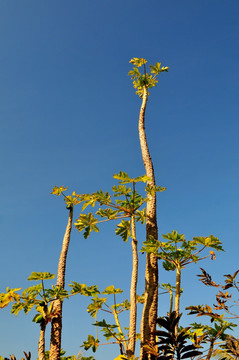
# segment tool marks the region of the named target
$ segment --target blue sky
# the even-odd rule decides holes
[[[204,267],[220,281],[223,274],[236,271],[238,266],[239,154],[238,148],[239,80],[239,3],[234,0],[221,1],[191,0],[172,1],[150,0],[55,1],[7,1],[1,0],[0,5],[0,147],[1,158],[0,193],[2,204],[0,212],[1,238],[1,258],[0,293],[7,287],[23,287],[30,286],[26,280],[32,271],[48,271],[56,274],[62,239],[67,219],[67,213],[63,200],[50,195],[53,185],[64,185],[80,193],[111,189],[114,182],[111,175],[121,170],[133,177],[144,174],[137,131],[138,115],[140,104],[127,74],[130,69],[129,60],[133,57],[144,57],[151,63],[158,61],[170,68],[169,72],[161,74],[158,88],[152,89],[147,111],[147,135],[154,164],[157,183],[168,188],[158,199],[159,235],[176,230],[189,239],[193,236],[214,234],[223,241],[226,252],[218,255],[216,261],[192,265],[183,278],[184,295],[182,307],[187,305],[214,301],[213,293],[202,287],[196,277],[200,266]],[[89,284],[98,284],[101,289],[112,284],[125,290],[125,297],[128,297],[131,266],[130,243],[125,244],[115,236],[113,226],[106,226],[87,240],[74,229],[69,252],[66,283],[73,281]],[[37,356],[38,326],[31,322],[32,314],[14,317],[8,308],[0,312],[0,356],[15,354],[19,359],[23,350],[32,352],[34,360]],[[87,300],[79,298],[72,299],[64,305],[64,326],[62,347],[70,354],[77,354],[83,341],[89,333],[93,333],[92,320],[86,312]],[[118,355],[118,348],[102,347],[96,355],[97,360],[112,359]],[[140,270],[139,293],[143,292],[144,276],[144,256],[140,254]],[[164,316],[168,308],[168,297],[160,297],[159,313]],[[173,279],[172,274],[160,271],[160,282],[168,282]],[[138,235],[139,242],[144,241],[144,230],[139,228]]]

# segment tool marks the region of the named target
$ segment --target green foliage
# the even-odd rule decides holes
[[[71,293],[73,295],[80,294],[86,296],[93,296],[93,297],[100,293],[97,285],[88,286],[85,284],[80,284],[77,282],[72,281],[72,283],[68,285],[72,288]]]
[[[175,270],[179,266],[182,268],[188,264],[193,262],[197,263],[198,261],[210,256],[212,260],[216,259],[214,251],[209,251],[209,255],[201,257],[201,252],[206,248],[212,248],[218,251],[223,251],[221,244],[218,238],[217,238],[212,235],[208,237],[194,237],[193,240],[189,241],[186,240],[184,234],[180,234],[176,231],[171,231],[173,232],[162,235],[166,242],[161,242],[151,237],[147,241],[143,243],[142,252],[152,253],[156,254],[159,258],[163,260],[163,265],[166,270]]]
[[[149,236],[149,237],[144,243],[143,241],[143,245],[140,251],[143,253],[145,252],[150,254],[151,253],[156,254],[154,255],[158,254],[158,251],[160,247],[160,242],[152,237],[154,236]]]
[[[67,187],[61,186],[57,187],[59,186],[54,186],[53,190],[52,190],[51,194],[58,196],[59,196],[63,193],[62,192],[67,190],[69,188]]]
[[[111,285],[109,286],[103,291],[100,293],[109,295],[112,294],[116,294],[123,293],[123,290],[119,288],[115,288],[114,285]]]
[[[53,279],[55,278],[55,274],[52,274],[48,272],[32,272],[30,276],[29,276],[27,280],[32,280],[37,281],[42,280],[40,281],[44,280],[48,280]]]
[[[4,307],[8,306],[9,303],[15,301],[19,301],[20,299],[20,295],[16,293],[22,289],[20,288],[11,289],[7,287],[6,289],[6,293],[1,293],[0,296],[0,308],[4,308]]]
[[[86,342],[85,340],[82,346],[85,350],[93,349],[91,350],[94,352],[96,352],[97,349],[99,344],[99,340],[94,337],[95,336],[89,335],[88,334],[88,338]]]
[[[88,238],[92,230],[98,233],[99,229],[96,224],[97,224],[98,220],[96,217],[95,219],[92,213],[87,213],[89,214],[80,214],[79,218],[76,220],[75,227],[80,231],[84,230],[84,231],[83,235],[85,239]]]
[[[107,298],[100,298],[96,296],[92,299],[92,303],[89,304],[87,308],[87,312],[93,317],[96,318],[97,315],[99,310],[102,309],[103,304],[106,302]]]
[[[144,175],[134,178],[130,178],[127,173],[120,171],[119,174],[115,174],[114,173],[113,178],[118,179],[120,184],[129,184],[129,183],[133,184],[139,182],[147,183],[145,182],[150,181],[150,178],[148,176]]]
[[[131,235],[131,224],[130,222],[133,217],[135,221],[144,224],[146,219],[146,213],[145,208],[141,208],[148,200],[148,196],[157,191],[164,191],[165,187],[146,185],[145,190],[145,196],[140,195],[136,190],[135,187],[137,183],[146,183],[151,179],[145,175],[132,178],[126,173],[121,171],[113,176],[119,183],[112,187],[113,197],[107,192],[100,190],[92,194],[75,195],[82,204],[82,212],[90,205],[93,209],[98,204],[98,209],[96,209],[95,214],[90,212],[87,214],[81,213],[74,224],[79,232],[83,231],[84,238],[88,238],[92,231],[98,232],[99,230],[98,224],[107,221],[116,220],[120,220],[120,222],[116,227],[115,234],[121,236],[125,243]],[[127,218],[130,220],[123,220]]]
[[[118,224],[116,229],[115,231],[116,235],[120,235],[125,242],[126,242],[131,234],[131,230],[130,221],[128,221],[122,220],[120,224]]]
[[[169,68],[167,67],[161,67],[161,63],[158,62],[154,65],[149,65],[150,69],[150,73],[146,73],[146,65],[147,61],[145,59],[141,58],[134,58],[130,60],[130,62],[134,66],[133,68],[128,74],[131,78],[133,81],[133,85],[136,90],[136,94],[140,97],[142,97],[144,92],[144,89],[146,89],[148,94],[148,88],[151,88],[156,86],[158,82],[158,78],[157,80],[158,75],[162,72],[168,72]],[[140,67],[143,66],[143,73],[140,72],[138,68]]]

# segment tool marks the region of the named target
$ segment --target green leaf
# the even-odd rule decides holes
[[[137,67],[139,67],[147,63],[147,60],[143,58],[133,58],[128,62],[130,63]]]
[[[4,307],[8,306],[9,303],[15,301],[19,301],[20,299],[20,295],[16,293],[17,291],[21,290],[21,288],[9,289],[7,286],[7,292],[5,293],[1,293],[0,296],[0,308],[4,308]]]
[[[117,219],[117,216],[119,212],[118,210],[112,210],[111,208],[103,209],[100,208],[96,213],[98,215],[102,217],[102,218],[106,218],[110,220],[115,219]]]
[[[87,308],[87,312],[91,315],[89,316],[96,317],[98,312],[102,307],[102,305],[106,302],[107,298],[100,298],[96,297],[94,298],[93,298],[92,302]]]
[[[115,288],[114,285],[109,285],[111,286],[106,287],[106,289],[100,293],[105,294],[109,294],[107,295],[112,294],[123,293],[123,290],[119,288]]]
[[[89,350],[91,347],[93,352],[96,352],[97,349],[99,344],[99,340],[94,338],[94,336],[90,335],[88,335],[88,337],[87,341],[84,341],[82,346],[85,350]]]
[[[67,188],[67,187],[62,186],[58,187],[59,186],[54,186],[53,190],[52,190],[51,194],[53,194],[57,196],[61,195],[62,192],[68,189]]]
[[[115,186],[115,184],[112,188],[112,190],[113,190],[115,194],[114,193],[114,197],[122,196],[122,195],[126,196],[130,194],[132,191],[130,187],[126,187],[125,185],[121,185]]]
[[[53,279],[55,278],[55,274],[52,274],[48,272],[32,272],[30,276],[29,276],[27,280],[33,280],[37,281],[42,280],[48,280]]]
[[[81,284],[72,281],[72,283],[68,285],[71,287],[72,287],[71,293],[74,294],[78,294],[78,293],[85,296],[95,296],[100,293],[97,285],[87,286],[85,285],[87,284]]]
[[[146,218],[146,209],[142,209],[144,210],[139,211],[141,210],[137,210],[135,214],[135,220],[138,222],[142,222],[140,223],[145,224]]]
[[[143,241],[143,246],[144,245],[140,251],[141,252],[145,252],[150,254],[151,253],[157,254],[160,246],[160,242],[157,240],[152,237],[154,236],[149,236],[149,239],[144,242]]]
[[[120,235],[125,242],[127,242],[128,239],[131,234],[131,232],[130,221],[121,220],[123,221],[121,223],[117,225],[117,227],[115,231],[116,235]]]
[[[98,219],[94,217],[92,213],[88,213],[90,214],[81,214],[74,224],[76,228],[79,232],[83,230],[85,230],[84,231],[83,235],[85,239],[89,237],[91,231],[99,232],[99,228],[96,225],[98,221]]]

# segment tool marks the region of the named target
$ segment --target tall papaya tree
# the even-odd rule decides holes
[[[129,73],[133,81],[133,85],[136,90],[136,93],[142,100],[139,116],[138,128],[142,157],[147,176],[149,177],[148,184],[153,189],[156,185],[153,163],[150,154],[145,131],[145,117],[146,109],[149,93],[148,89],[156,86],[158,82],[157,77],[161,72],[167,72],[169,68],[167,67],[161,67],[161,63],[157,63],[154,65],[150,65],[150,73],[146,73],[146,66],[147,60],[140,58],[134,58],[130,60],[134,67]],[[140,358],[141,360],[152,359],[152,355],[148,354],[144,345],[150,344],[151,346],[155,346],[155,333],[157,316],[158,298],[158,260],[154,253],[146,255],[145,286],[145,300],[141,323],[141,353]],[[146,239],[153,238],[158,240],[158,233],[156,209],[156,192],[148,193],[148,197],[146,213]],[[139,67],[143,67],[143,73],[139,72]]]
[[[66,202],[69,213],[68,220],[64,236],[63,238],[62,247],[58,264],[57,281],[56,286],[64,289],[65,285],[65,280],[66,262],[70,239],[72,227],[73,215],[73,206],[78,203],[78,199],[74,195],[70,196],[65,196],[63,192],[68,188],[58,187],[54,187],[52,193],[58,196],[62,194],[65,198],[65,202]],[[55,314],[58,314],[52,319],[51,326],[50,353],[49,358],[51,360],[59,360],[61,353],[61,344],[62,322],[62,301],[59,299],[55,300],[53,305]]]

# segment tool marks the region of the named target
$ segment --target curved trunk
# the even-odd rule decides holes
[[[52,319],[51,326],[50,354],[49,357],[50,360],[60,360],[61,343],[62,321],[62,301],[58,299],[54,301],[53,311],[56,316]],[[57,282],[57,286],[64,288],[65,284],[65,277],[66,261],[70,238],[72,226],[73,214],[73,205],[70,208],[67,226],[63,240],[61,252],[58,265]]]
[[[145,284],[145,300],[141,323],[141,352],[140,359],[145,360],[152,357],[147,355],[146,351],[143,346],[149,344],[155,347],[155,337],[153,333],[156,329],[157,310],[158,302],[158,258],[153,254],[147,254],[146,257]],[[147,176],[150,177],[149,185],[155,186],[155,178],[153,165],[148,148],[145,130],[145,113],[148,95],[146,86],[145,85],[142,100],[139,118],[139,134],[142,156]],[[158,233],[156,213],[156,192],[152,196],[148,195],[149,197],[147,204],[146,217],[147,215],[146,226],[146,237],[148,240],[151,235],[154,239],[158,239]]]
[[[129,339],[127,355],[130,357],[130,356],[134,355],[135,351],[136,335],[136,331],[137,309],[137,304],[136,297],[138,274],[138,260],[137,243],[136,234],[135,223],[135,219],[132,215],[131,222],[132,245],[132,274],[131,278],[130,301],[130,311],[129,334]]]

